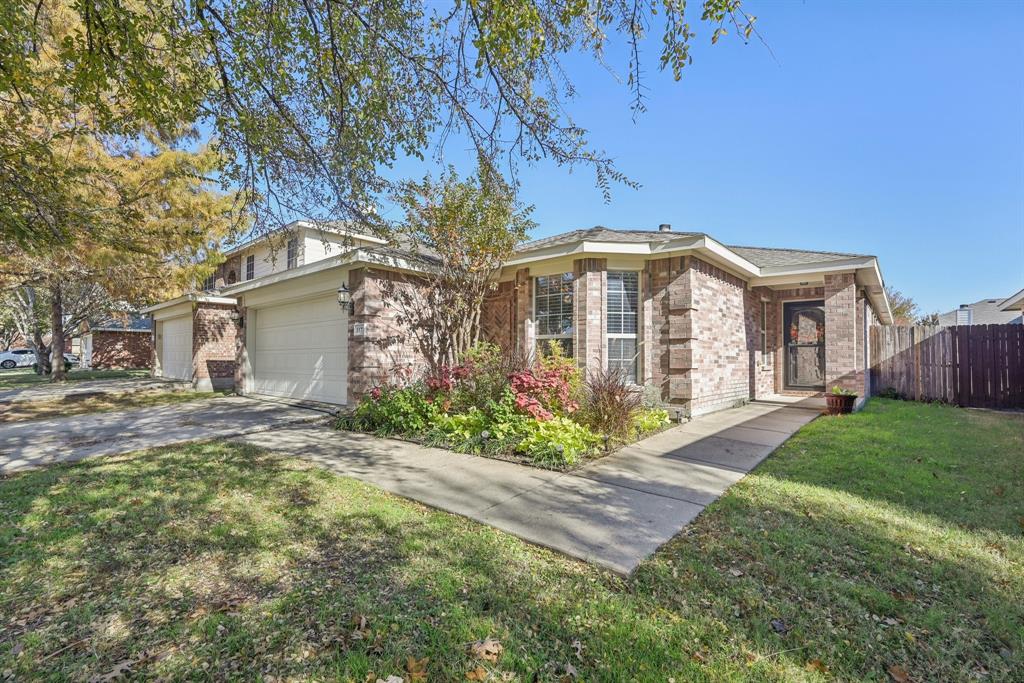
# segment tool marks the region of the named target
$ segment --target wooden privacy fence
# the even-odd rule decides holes
[[[889,389],[915,400],[940,400],[966,407],[1007,408],[1024,408],[1024,325],[1005,324],[946,327],[924,326],[875,326],[870,329],[871,388],[874,395]]]

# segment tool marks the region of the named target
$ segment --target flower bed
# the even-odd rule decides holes
[[[359,402],[353,413],[340,419],[339,428],[400,437],[461,452],[525,461],[546,468],[567,469],[660,430],[670,423],[665,409],[645,405],[639,390],[628,385],[620,372],[599,373],[585,381],[573,360],[562,355],[557,345],[532,365],[504,355],[492,344],[479,344],[466,353],[458,366],[444,368],[420,381],[378,386]]]

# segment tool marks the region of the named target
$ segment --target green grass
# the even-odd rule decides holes
[[[65,417],[82,414],[134,409],[182,403],[223,396],[226,392],[164,391],[138,391],[125,393],[94,393],[71,395],[57,399],[34,401],[20,401],[0,404],[0,424],[29,420]]]
[[[426,659],[427,681],[462,680],[479,666],[495,681],[561,680],[570,666],[586,681],[815,680],[886,680],[890,671],[916,681],[1013,680],[1024,666],[1024,417],[876,399],[859,415],[815,420],[626,580],[535,547],[495,530],[391,496],[371,486],[330,474],[299,459],[281,459],[244,446],[214,442],[113,457],[23,473],[0,481],[0,668],[16,679],[83,680],[118,670],[165,679],[375,680],[408,674],[409,658]],[[497,638],[505,649],[495,663],[474,658],[466,645],[487,637]]]
[[[0,390],[20,388],[50,382],[50,377],[36,374],[31,368],[18,368],[10,370],[0,370]],[[67,374],[67,381],[74,381],[100,379],[120,379],[146,377],[150,375],[150,370],[88,370],[73,368]]]

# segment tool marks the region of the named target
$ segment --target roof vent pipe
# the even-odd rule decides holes
[[[671,232],[671,224],[664,223],[659,225],[659,232]]]

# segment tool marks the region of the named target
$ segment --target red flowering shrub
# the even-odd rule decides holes
[[[509,376],[510,385],[515,397],[515,406],[540,421],[550,420],[556,414],[571,414],[580,407],[574,397],[574,384],[579,371],[573,366],[563,364],[549,365],[541,364],[529,369],[514,373]]]
[[[429,394],[434,395],[440,393],[448,394],[455,388],[457,376],[453,368],[446,366],[441,366],[436,373],[426,378],[426,384]]]

